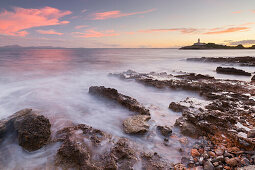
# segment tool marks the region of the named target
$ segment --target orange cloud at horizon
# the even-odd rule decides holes
[[[56,35],[63,35],[63,33],[57,32],[55,30],[51,29],[49,30],[37,30],[38,33],[43,34]]]
[[[104,37],[117,36],[121,34],[117,33],[113,30],[108,30],[103,32],[95,31],[94,29],[90,29],[88,30],[84,33],[80,32],[75,32],[73,33],[78,34],[79,37],[88,38],[97,38]]]
[[[92,18],[90,19],[95,20],[104,20],[108,19],[117,18],[128,16],[134,15],[141,14],[149,13],[154,11],[157,9],[148,9],[150,10],[142,11],[127,13],[122,13],[122,12],[118,10],[112,11],[108,11],[100,13],[96,13],[92,14]]]
[[[205,34],[209,35],[214,34],[220,34],[229,33],[243,31],[247,31],[251,28],[247,27],[230,27],[232,28],[227,28],[220,30],[218,29],[220,28],[215,29],[211,29],[211,30],[205,33],[202,34]],[[218,30],[220,31],[217,31]]]
[[[0,34],[10,35],[15,36],[25,36],[29,33],[25,30],[30,28],[44,26],[56,25],[65,24],[69,23],[69,21],[60,21],[59,18],[71,14],[71,11],[62,11],[58,9],[50,7],[46,7],[39,9],[28,9],[16,7],[15,6],[14,11],[10,11],[4,10],[4,11],[0,13]]]

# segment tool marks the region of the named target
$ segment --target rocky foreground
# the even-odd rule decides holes
[[[171,169],[177,170],[194,169],[216,170],[245,169],[255,169],[255,81],[247,82],[235,80],[225,80],[219,79],[206,75],[190,73],[175,75],[164,73],[139,73],[129,70],[129,71],[110,75],[121,79],[125,81],[135,81],[144,85],[159,89],[166,88],[177,90],[193,91],[201,95],[203,99],[190,98],[177,102],[173,102],[169,101],[169,107],[172,111],[180,113],[180,117],[176,121],[174,127],[180,130],[180,135],[173,132],[172,127],[165,126],[158,124],[151,124],[151,115],[150,110],[137,100],[129,96],[119,93],[117,89],[109,88],[102,86],[93,86],[89,88],[89,94],[97,98],[110,101],[132,112],[130,116],[122,122],[122,129],[124,133],[138,137],[144,136],[152,130],[154,125],[162,138],[162,145],[168,146],[175,142],[181,146],[178,150],[182,156],[177,164],[165,158],[157,152],[152,153],[146,150],[137,143],[126,138],[118,137],[103,131],[84,124],[75,124],[58,130],[56,134],[51,132],[51,124],[48,118],[47,118],[37,111],[30,109],[26,109],[16,112],[11,116],[0,121],[0,144],[10,135],[15,135],[18,143],[26,152],[33,152],[53,143],[60,143],[60,146],[55,154],[55,168],[90,170],[126,170],[137,169],[156,170],[160,169],[164,170]],[[196,142],[190,146],[189,139],[194,139]],[[0,169],[2,168],[0,158]]]
[[[181,163],[190,168],[197,167],[207,169],[236,169],[236,168],[255,164],[255,118],[255,86],[254,82],[246,82],[234,80],[223,80],[204,75],[192,73],[174,76],[163,73],[138,73],[130,70],[119,74],[111,74],[111,76],[116,76],[122,79],[129,80],[133,80],[139,83],[157,88],[169,88],[179,90],[181,89],[196,92],[203,96],[205,100],[200,100],[192,98],[187,98],[186,100],[175,103],[176,102],[169,103],[169,108],[176,112],[181,112],[182,116],[176,120],[175,126],[179,127],[182,134],[194,138],[199,138],[203,137],[204,141],[196,145],[191,149],[190,154],[191,157],[183,157],[182,162]]]

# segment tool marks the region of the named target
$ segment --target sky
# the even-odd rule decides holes
[[[199,37],[202,42],[212,42],[220,44],[233,45],[241,44],[248,46],[255,44],[255,0],[0,0],[0,46],[17,44],[23,46],[46,46],[84,48],[174,48],[193,44]]]

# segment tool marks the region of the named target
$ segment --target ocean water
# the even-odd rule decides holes
[[[113,73],[126,71],[130,69],[139,72],[147,73],[152,71],[159,72],[166,72],[170,74],[175,74],[180,71],[207,74],[217,78],[234,79],[249,81],[251,77],[224,75],[215,73],[215,67],[226,64],[212,63],[186,62],[186,58],[195,57],[225,57],[248,56],[255,56],[255,50],[208,50],[196,51],[172,49],[0,49],[0,119],[7,117],[19,110],[26,108],[32,108],[39,111],[50,119],[52,126],[53,135],[59,129],[74,123],[84,123],[96,128],[100,129],[119,137],[126,137],[142,146],[147,150],[160,153],[166,159],[176,162],[180,161],[181,154],[178,151],[179,144],[170,141],[171,146],[166,146],[162,145],[162,140],[155,132],[155,125],[165,125],[172,126],[177,118],[182,115],[173,112],[168,109],[169,103],[186,99],[188,97],[202,98],[197,94],[185,91],[178,91],[167,89],[156,89],[144,86],[133,81],[125,81],[107,75]],[[152,114],[151,127],[150,133],[143,137],[132,136],[124,134],[122,127],[123,120],[133,114],[125,109],[106,100],[100,100],[88,94],[89,87],[94,85],[116,88],[119,92],[132,97],[136,99],[150,109]],[[11,136],[0,145],[0,160],[4,169],[52,169],[55,154],[60,144],[49,145],[35,152],[29,153],[23,150]],[[235,66],[250,72],[254,72],[253,67],[245,67]],[[174,128],[174,133],[178,134],[178,130]]]

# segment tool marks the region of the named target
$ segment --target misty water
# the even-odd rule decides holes
[[[32,108],[39,111],[51,120],[53,136],[57,130],[69,125],[73,122],[86,124],[112,134],[119,137],[126,137],[135,142],[149,151],[158,152],[161,156],[174,162],[179,161],[181,155],[178,151],[179,144],[170,141],[171,146],[166,146],[162,145],[162,140],[155,131],[155,125],[164,125],[173,126],[176,119],[182,115],[173,112],[168,109],[169,103],[186,99],[186,97],[193,97],[201,99],[198,94],[185,91],[179,91],[168,89],[157,89],[139,84],[134,81],[124,81],[108,75],[110,73],[122,72],[130,69],[139,72],[147,73],[152,71],[159,72],[166,72],[170,74],[176,74],[180,71],[207,74],[217,78],[234,79],[249,81],[251,77],[224,75],[215,73],[216,67],[225,64],[213,63],[188,62],[184,59],[192,57],[218,57],[255,56],[254,50],[218,50],[186,51],[174,49],[0,49],[0,119],[7,117],[19,110],[26,108]],[[121,93],[133,97],[150,109],[152,116],[152,120],[150,121],[151,129],[149,133],[143,137],[139,137],[127,135],[123,132],[122,125],[123,120],[133,114],[129,111],[113,103],[106,100],[101,100],[88,94],[89,87],[94,85],[115,88]],[[59,146],[59,143],[49,145],[37,151],[30,153],[23,150],[10,135],[0,146],[0,160],[3,164],[4,169],[45,169],[52,166],[54,161],[54,157]],[[238,66],[236,67],[251,72],[255,71],[250,67],[242,67]],[[174,133],[178,134],[178,130],[174,128]]]

